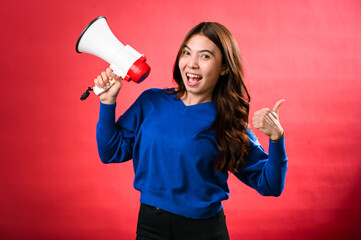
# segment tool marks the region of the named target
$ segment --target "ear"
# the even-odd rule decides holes
[[[222,70],[220,75],[223,75],[221,76],[228,74],[229,73],[229,69],[228,66],[224,64],[222,67]]]

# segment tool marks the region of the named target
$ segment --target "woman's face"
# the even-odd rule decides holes
[[[202,102],[211,101],[213,91],[220,76],[226,73],[222,64],[222,54],[219,48],[209,39],[205,36],[197,33],[190,38],[183,49],[178,63],[183,82],[187,91],[187,98],[189,97],[198,99]]]

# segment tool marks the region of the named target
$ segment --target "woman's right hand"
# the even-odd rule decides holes
[[[120,80],[120,77],[115,74],[112,69],[108,68],[99,75],[97,77],[94,81],[94,82],[97,87],[106,89],[110,84],[110,80],[114,78],[115,82],[111,88],[99,95],[100,101],[104,104],[114,104],[116,101],[117,96],[122,86],[122,84]]]

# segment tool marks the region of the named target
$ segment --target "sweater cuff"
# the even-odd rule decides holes
[[[107,125],[114,125],[115,123],[115,115],[116,103],[114,104],[104,104],[101,102],[100,101],[100,106],[99,119],[98,123],[104,126]]]
[[[269,140],[269,161],[273,163],[274,164],[282,164],[288,161],[285,148],[285,139],[284,135],[281,139],[275,142]]]

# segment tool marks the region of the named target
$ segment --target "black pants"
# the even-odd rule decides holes
[[[137,230],[137,240],[193,240],[229,240],[229,237],[224,214],[223,209],[213,217],[206,219],[191,219],[162,210],[145,204],[141,204],[139,214]]]

